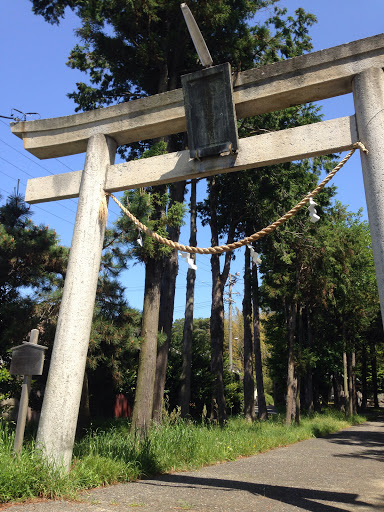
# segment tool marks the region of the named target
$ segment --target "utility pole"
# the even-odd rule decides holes
[[[235,275],[229,274],[228,287],[229,285],[228,295],[228,299],[224,299],[229,305],[229,312],[228,333],[229,355],[229,369],[232,373],[233,369],[233,352],[232,329],[232,305],[234,302],[231,295],[239,295],[239,293],[232,291],[233,286],[237,281],[240,275],[238,271]]]

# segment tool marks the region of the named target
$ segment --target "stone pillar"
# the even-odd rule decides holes
[[[379,293],[382,316],[384,323],[384,74],[382,68],[371,68],[361,73],[354,78],[353,89],[358,135],[360,141],[365,145],[369,152],[368,154],[360,152],[362,165],[365,191],[371,236],[377,281]]]
[[[68,471],[70,466],[80,402],[98,278],[106,223],[107,211],[104,195],[104,187],[108,165],[113,164],[117,147],[114,140],[102,134],[95,134],[89,139],[84,170],[82,175],[77,212],[67,271],[47,382],[37,436],[37,447],[41,449],[48,461]]]

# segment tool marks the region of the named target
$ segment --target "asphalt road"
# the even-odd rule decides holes
[[[255,456],[204,468],[198,471],[174,473],[151,479],[92,490],[83,494],[81,502],[54,501],[12,505],[7,508],[7,512],[124,512],[134,510],[141,512],[165,512],[178,511],[205,512],[209,511],[230,512],[283,512],[300,511],[323,512],[357,511],[384,512],[384,421],[370,422],[341,431],[326,438],[312,439]]]

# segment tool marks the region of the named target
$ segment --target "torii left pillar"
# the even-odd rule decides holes
[[[70,467],[79,409],[97,285],[107,216],[104,189],[108,166],[114,163],[117,145],[113,139],[102,134],[96,134],[89,137],[85,165],[82,175],[77,212],[62,300],[60,310],[39,426],[37,436],[37,447],[42,450],[48,461],[68,471]]]

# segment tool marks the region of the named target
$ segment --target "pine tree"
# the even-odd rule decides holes
[[[0,207],[0,355],[5,361],[8,357],[6,352],[10,347],[18,344],[27,337],[29,331],[37,326],[39,320],[35,306],[44,298],[44,294],[51,292],[61,286],[67,263],[68,249],[59,245],[59,240],[55,232],[46,226],[35,225],[30,218],[32,214],[29,208],[20,196],[16,195],[8,198],[6,203]]]

